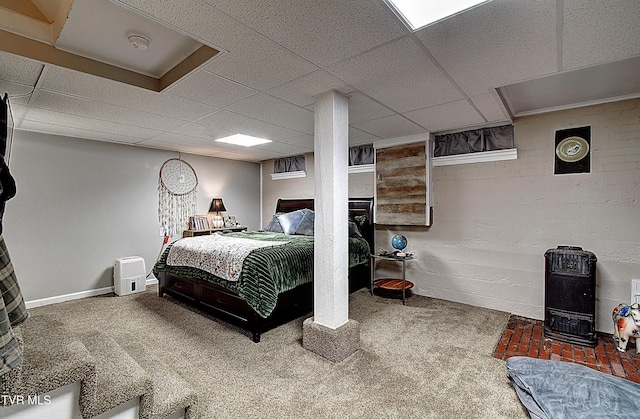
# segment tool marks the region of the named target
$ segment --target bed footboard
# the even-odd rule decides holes
[[[305,284],[280,294],[276,307],[269,317],[264,318],[257,314],[242,297],[231,291],[209,282],[196,278],[183,277],[169,274],[164,272],[160,272],[156,275],[159,282],[158,291],[160,297],[168,294],[212,314],[216,317],[240,327],[250,332],[253,341],[257,343],[260,341],[261,333],[311,312],[313,307],[313,290],[312,283]]]

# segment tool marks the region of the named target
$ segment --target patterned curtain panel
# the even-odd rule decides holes
[[[373,164],[375,152],[373,144],[366,144],[368,145],[355,146],[349,148],[349,166]]]
[[[503,126],[493,127],[435,136],[435,142],[434,157],[463,154],[486,151],[490,151],[514,148],[513,129],[513,125],[505,125]]]
[[[304,171],[306,167],[305,155],[297,155],[299,156],[294,156],[282,158],[276,158],[274,162],[274,173],[281,173],[299,171]]]

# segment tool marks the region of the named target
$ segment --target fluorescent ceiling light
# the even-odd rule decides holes
[[[250,136],[242,134],[237,134],[230,136],[215,140],[215,141],[244,146],[248,147],[271,142],[271,140]]]
[[[480,4],[491,0],[392,0],[385,0],[391,7],[394,11],[412,30],[416,30],[435,22],[467,10]]]

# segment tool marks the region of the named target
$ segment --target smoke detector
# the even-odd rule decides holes
[[[128,36],[128,40],[131,45],[135,48],[137,49],[146,50],[148,47],[150,42],[149,39],[142,35],[138,34],[129,34]]]

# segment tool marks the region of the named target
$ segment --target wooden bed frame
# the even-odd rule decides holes
[[[185,301],[218,317],[251,332],[253,342],[259,342],[261,333],[311,312],[313,308],[313,282],[307,283],[280,294],[275,308],[269,317],[264,318],[257,314],[247,303],[244,299],[234,292],[202,279],[178,276],[163,272],[158,272],[156,276],[159,282],[159,296],[163,297],[165,293]],[[365,216],[368,221],[362,229],[363,238],[367,240],[372,251],[374,250],[373,198],[349,199],[349,216],[351,220],[356,216]],[[349,269],[349,292],[353,292],[359,289],[370,285],[370,269],[368,265],[362,264]],[[314,209],[314,199],[279,199],[276,208],[276,212],[289,212],[305,208]]]

